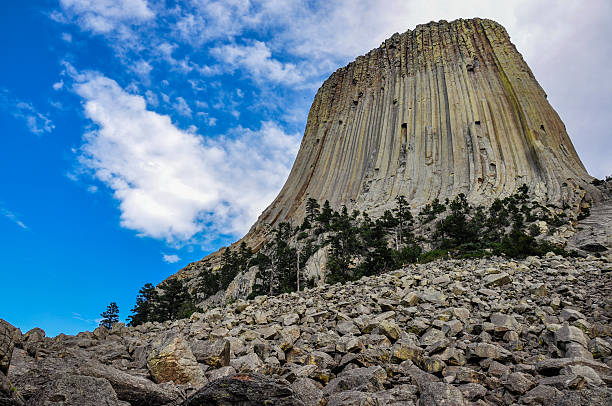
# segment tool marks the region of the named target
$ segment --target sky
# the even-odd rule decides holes
[[[504,25],[560,115],[588,171],[599,179],[612,174],[612,85],[610,71],[612,64],[612,3],[608,0],[420,1],[348,0],[327,1],[253,0],[30,0],[0,2],[0,154],[0,317],[25,331],[40,326],[51,336],[94,329],[107,305],[114,300],[119,306],[122,320],[129,315],[139,288],[147,282],[156,284],[190,263],[240,238],[281,189],[299,147],[309,108],[318,87],[335,70],[381,44],[387,37],[430,21],[477,17],[490,18]]]

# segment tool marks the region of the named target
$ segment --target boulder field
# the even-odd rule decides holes
[[[6,322],[0,323],[0,405],[265,405],[570,405],[611,405],[612,399],[612,263],[596,258],[564,258],[550,254],[543,258],[530,257],[519,262],[502,258],[439,261],[410,266],[397,271],[344,284],[329,285],[274,297],[260,296],[250,301],[238,301],[222,307],[211,307],[184,320],[127,327],[118,322],[110,331],[102,327],[72,336],[46,337],[43,330],[34,329],[24,334]]]

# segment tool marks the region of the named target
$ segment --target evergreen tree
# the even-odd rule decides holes
[[[407,229],[413,226],[413,217],[411,212],[410,207],[404,195],[396,196],[396,207],[392,210],[397,220],[398,226],[399,242],[403,243],[411,240],[411,236]]]
[[[150,283],[146,283],[139,291],[136,299],[136,303],[134,307],[131,311],[134,314],[128,318],[129,320],[128,325],[132,326],[136,326],[153,320],[154,314],[154,305],[157,298],[157,293],[155,287]]]
[[[101,313],[102,320],[100,322],[100,326],[106,327],[107,329],[111,329],[114,323],[117,323],[119,319],[119,308],[115,302],[111,302],[103,313]]]
[[[220,274],[220,287],[225,290],[240,271],[238,257],[235,252],[232,252],[231,248],[227,247],[224,251],[222,255],[221,262],[222,266],[219,272]]]
[[[215,294],[220,290],[220,283],[219,274],[213,273],[210,269],[206,269],[200,273],[200,281],[197,287],[198,293],[203,294],[204,298],[206,298]]]
[[[306,203],[306,215],[305,220],[307,220],[310,224],[314,223],[317,219],[320,213],[320,207],[317,201],[313,198],[308,198],[307,202]]]
[[[174,278],[170,278],[160,284],[159,288],[161,292],[158,297],[155,307],[154,317],[155,321],[159,321],[174,320],[182,318],[189,317],[196,309],[193,303],[191,296],[181,280]]]
[[[330,222],[332,219],[333,215],[333,211],[330,206],[330,204],[328,200],[326,200],[317,219],[317,220],[326,230],[329,229]]]

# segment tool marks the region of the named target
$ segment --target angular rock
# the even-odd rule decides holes
[[[68,375],[51,381],[34,397],[28,400],[27,406],[62,406],[66,405],[83,406],[124,406],[127,404],[120,401],[109,382],[104,379],[78,375]]]
[[[298,399],[291,386],[287,381],[283,379],[270,377],[259,374],[237,374],[232,376],[226,377],[212,381],[186,400],[181,406],[206,406],[247,405],[294,406],[304,406],[304,403]]]
[[[372,392],[383,388],[383,384],[387,378],[387,374],[384,369],[379,366],[374,366],[367,368],[356,368],[345,371],[340,374],[335,378],[330,381],[324,389],[324,394],[329,395],[340,392],[349,390],[364,391]]]
[[[440,382],[433,382],[424,385],[419,398],[419,406],[467,406],[468,404],[463,395],[460,389],[448,384]]]
[[[81,375],[104,379],[109,382],[116,394],[119,400],[128,402],[133,406],[152,406],[165,405],[179,402],[184,400],[184,395],[180,390],[167,386],[157,385],[145,378],[131,375],[110,366],[90,363],[79,368],[78,371]]]
[[[486,287],[502,286],[511,282],[512,280],[509,274],[508,274],[504,272],[500,272],[502,273],[488,275],[483,278],[484,284]]]
[[[513,392],[520,394],[524,394],[534,387],[536,383],[536,381],[533,376],[520,372],[512,372],[507,378],[505,384],[506,387]]]
[[[0,320],[0,373],[7,374],[8,370],[11,360],[14,347],[13,336],[15,328],[7,322],[1,319]]]
[[[219,339],[210,341],[203,340],[191,341],[190,346],[191,350],[197,362],[216,368],[224,367],[229,365],[231,348],[228,340]]]
[[[159,383],[166,382],[174,382],[180,384],[184,384],[189,383],[196,387],[202,386],[206,381],[203,370],[197,362],[186,341],[180,335],[173,335],[159,339],[155,343],[147,361],[147,367],[155,382]]]
[[[295,397],[303,402],[305,406],[320,406],[323,399],[323,392],[320,384],[311,379],[303,377],[299,377],[291,384]]]

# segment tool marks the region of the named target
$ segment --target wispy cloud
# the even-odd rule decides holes
[[[20,221],[16,214],[9,210],[2,208],[0,208],[0,214],[11,221],[15,224],[23,229],[28,229],[28,225],[27,227],[21,220]]]
[[[178,263],[176,262],[180,261],[180,257],[178,255],[174,254],[163,254],[162,253],[164,262],[171,264]]]
[[[101,317],[93,318],[87,318],[82,315],[81,314],[76,312],[72,312],[72,318],[86,323],[93,326],[95,325],[99,325],[102,320],[102,318]]]
[[[60,0],[60,3],[65,13],[65,18],[75,19],[81,26],[85,30],[89,30],[98,34],[104,34],[116,31],[122,32],[124,34],[129,30],[131,25],[146,21],[153,18],[154,14],[148,5],[146,0]]]
[[[5,110],[14,117],[23,121],[30,131],[35,135],[39,135],[52,132],[55,127],[53,123],[49,117],[39,112],[31,103],[12,96],[8,89],[4,88],[0,88],[0,108]]]
[[[169,117],[148,110],[144,97],[128,93],[114,81],[98,73],[77,74],[74,90],[84,99],[85,115],[98,127],[85,135],[79,160],[82,167],[111,189],[119,203],[122,226],[137,231],[142,235],[163,239],[172,243],[186,242],[205,230],[203,238],[213,239],[222,233],[237,235],[244,233],[282,186],[298,148],[300,138],[299,134],[287,134],[277,125],[271,122],[263,122],[259,130],[237,127],[224,137],[212,140],[195,133],[181,130],[172,123]]]

